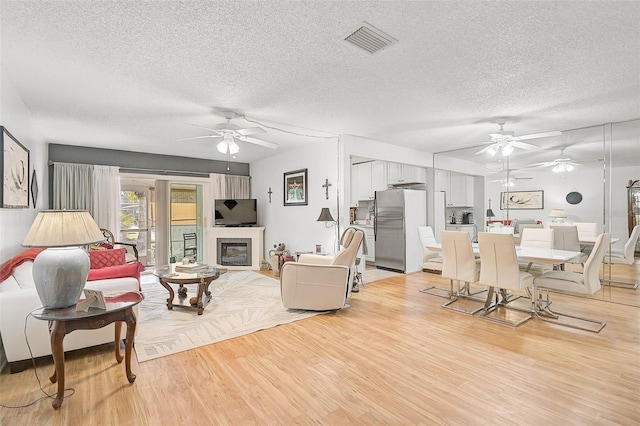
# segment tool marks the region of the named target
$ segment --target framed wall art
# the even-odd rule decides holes
[[[307,182],[307,169],[293,171],[284,173],[284,206],[303,205],[308,205],[307,190],[308,187]]]
[[[3,182],[1,194],[3,208],[28,208],[30,203],[29,198],[30,152],[11,135],[4,127],[0,126],[0,139],[2,147],[2,157],[1,162],[2,166]]]
[[[544,190],[537,190],[535,191],[523,191],[501,192],[501,197],[500,210],[525,210],[544,209]]]

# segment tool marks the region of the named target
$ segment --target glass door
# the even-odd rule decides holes
[[[203,255],[203,210],[202,206],[203,192],[203,186],[199,184],[171,183],[170,190],[170,248],[169,246],[171,260],[180,261],[187,257],[190,261],[202,261]]]
[[[120,195],[120,230],[119,241],[132,243],[136,244],[138,252],[139,260],[144,266],[154,266],[155,262],[155,190],[153,186],[137,186],[122,179]]]

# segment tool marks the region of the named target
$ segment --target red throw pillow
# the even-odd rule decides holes
[[[140,278],[140,272],[144,271],[144,266],[139,262],[97,269],[90,269],[87,281],[103,280],[104,279],[120,278],[131,277],[136,278],[139,282]]]
[[[90,257],[91,269],[96,269],[118,265],[122,265],[126,263],[126,250],[124,247],[119,249],[103,250],[91,250],[88,252]]]

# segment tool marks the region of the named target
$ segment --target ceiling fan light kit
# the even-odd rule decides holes
[[[501,118],[495,121],[500,127],[499,132],[488,134],[491,139],[488,146],[475,153],[477,155],[487,153],[492,156],[495,156],[499,151],[502,156],[506,157],[512,154],[516,148],[527,150],[541,149],[540,146],[524,142],[522,140],[539,138],[562,135],[561,131],[555,131],[525,135],[521,136],[514,136],[514,131],[505,131],[503,127],[506,122],[506,118]]]
[[[220,141],[216,146],[217,150],[223,154],[234,155],[239,152],[240,148],[236,141],[241,141],[272,149],[276,149],[278,145],[274,143],[253,137],[247,135],[255,135],[267,132],[263,128],[259,127],[242,128],[230,122],[230,120],[241,116],[232,111],[225,110],[221,112],[226,119],[226,123],[221,123],[212,128],[191,124],[193,126],[208,130],[214,134],[210,135],[179,139],[179,141],[208,138]]]

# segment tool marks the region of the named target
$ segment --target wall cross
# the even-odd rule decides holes
[[[326,193],[326,197],[327,201],[329,199],[329,195],[328,190],[329,192],[329,187],[332,186],[329,182],[327,178],[326,177],[325,182],[322,186],[324,188],[325,188]]]
[[[272,192],[273,194],[271,187],[269,187],[269,189],[267,193],[268,193],[269,197],[269,203],[271,203],[272,197]]]

